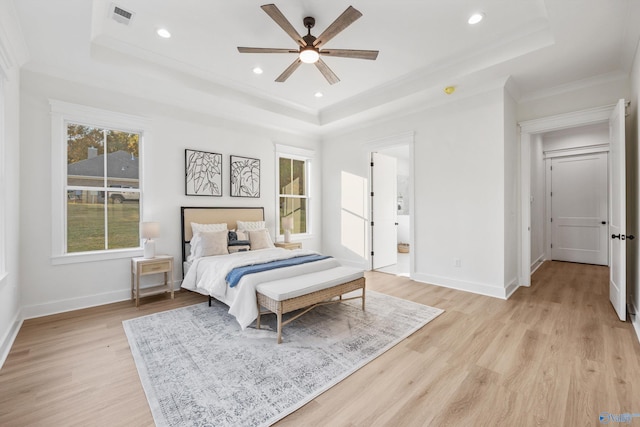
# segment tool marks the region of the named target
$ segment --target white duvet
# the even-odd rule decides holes
[[[257,318],[258,312],[255,289],[258,284],[336,267],[340,265],[335,259],[331,258],[313,262],[256,273],[245,275],[235,287],[230,288],[225,279],[227,275],[233,268],[279,260],[300,256],[318,254],[313,251],[304,249],[288,250],[279,248],[233,253],[232,254],[199,258],[193,261],[182,283],[183,288],[211,296],[223,302],[229,306],[229,313],[235,316],[243,330]]]

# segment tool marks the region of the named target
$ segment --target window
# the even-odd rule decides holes
[[[143,136],[148,126],[144,121],[133,117],[55,101],[51,101],[52,109],[53,175],[53,249],[54,263],[60,263],[131,256],[131,250],[140,251],[140,233],[139,226],[142,215],[141,157]]]
[[[66,126],[67,140],[67,208],[66,223],[67,229],[66,252],[70,253],[139,247],[140,200],[139,179],[139,148],[140,134],[67,122]]]
[[[308,150],[298,149],[291,147],[278,146],[277,160],[278,164],[278,188],[279,220],[279,235],[284,234],[283,219],[292,219],[292,234],[311,234],[309,217],[310,209],[310,173],[312,152]]]

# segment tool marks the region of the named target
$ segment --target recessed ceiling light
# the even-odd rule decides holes
[[[258,75],[263,73],[263,71],[260,67],[256,67],[252,69],[253,73],[258,74]]]
[[[473,25],[478,23],[482,21],[485,15],[481,12],[477,12],[479,13],[475,13],[469,17],[468,22],[469,24]]]
[[[319,92],[317,92],[313,95],[317,98],[319,98],[323,97],[323,93],[318,91]]]
[[[157,30],[157,33],[160,37],[165,38],[169,38],[171,37],[171,33],[168,30],[164,28],[161,28]]]

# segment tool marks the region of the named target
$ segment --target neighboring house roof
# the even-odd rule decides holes
[[[139,165],[138,159],[127,152],[120,150],[107,155],[107,176],[111,178],[139,179]],[[100,177],[104,176],[104,155],[99,155],[95,157],[79,161],[73,164],[69,164],[67,174],[75,176],[85,176]]]

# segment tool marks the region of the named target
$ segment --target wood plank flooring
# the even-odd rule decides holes
[[[604,267],[547,261],[533,276],[531,288],[521,288],[507,301],[414,282],[407,279],[383,273],[367,273],[367,288],[447,310],[440,317],[302,408],[280,421],[276,426],[540,426],[599,425],[599,413],[640,413],[640,346],[630,323],[619,322],[608,300],[608,269]],[[0,374],[0,426],[153,426],[153,419],[121,324],[122,320],[205,301],[205,297],[191,292],[178,292],[174,301],[162,296],[146,298],[138,309],[129,301],[25,321]],[[635,418],[630,425],[640,425],[640,418]]]

